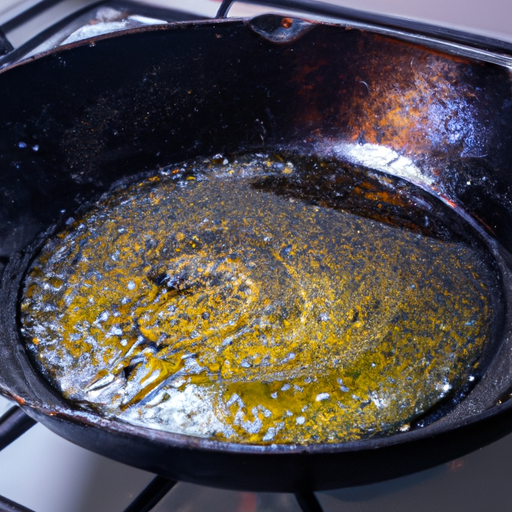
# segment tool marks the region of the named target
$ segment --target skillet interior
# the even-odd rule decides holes
[[[331,488],[377,481],[429,467],[491,442],[512,430],[511,404],[495,405],[512,381],[510,329],[507,319],[501,329],[501,344],[484,378],[450,415],[424,429],[380,439],[334,445],[263,447],[224,444],[114,423],[71,409],[49,389],[32,369],[17,336],[16,313],[19,285],[30,256],[26,251],[33,239],[109,188],[118,179],[189,158],[236,151],[275,149],[339,158],[347,157],[347,148],[385,148],[387,172],[405,172],[392,163],[406,157],[408,178],[431,190],[479,222],[498,244],[491,244],[502,263],[506,303],[509,299],[508,252],[512,248],[510,154],[512,110],[510,71],[504,67],[454,55],[443,54],[412,43],[359,30],[296,22],[294,31],[287,33],[279,18],[267,17],[249,21],[212,22],[141,31],[71,48],[5,71],[0,77],[0,88],[4,104],[0,114],[0,165],[2,171],[0,217],[0,254],[7,266],[2,289],[1,391],[26,407],[27,412],[63,436],[96,452],[174,478],[226,487],[278,491]],[[37,93],[33,91],[34,76],[38,77]],[[369,162],[382,167],[382,158]],[[282,479],[273,481],[276,468]]]

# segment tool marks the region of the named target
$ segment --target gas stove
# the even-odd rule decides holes
[[[115,462],[80,448],[60,438],[41,425],[36,425],[0,453],[0,495],[36,512],[111,512],[129,510],[130,503],[153,481],[155,475]],[[363,512],[407,510],[448,512],[494,510],[500,512],[510,509],[510,479],[512,475],[512,435],[465,457],[423,472],[377,484],[315,493],[323,511]],[[87,0],[52,1],[36,2],[30,0],[16,3],[0,1],[0,26],[7,37],[9,53],[1,65],[25,59],[54,47],[109,32],[172,21],[215,17],[222,3],[210,0],[190,0],[186,3],[175,0],[158,0],[137,3],[118,0],[97,3]],[[404,4],[399,1],[360,0],[357,4],[347,2],[331,2],[332,7],[312,17],[336,22],[338,16],[350,15],[350,11],[336,10],[340,6],[366,10],[370,21],[374,12],[407,18],[512,42],[512,31],[508,22],[512,9],[507,0],[494,0],[484,4],[476,1],[462,2],[437,0],[426,3],[415,1]],[[174,511],[290,512],[304,510],[318,510],[315,503],[299,505],[295,495],[228,491],[179,482],[151,509],[155,512]],[[290,2],[294,9],[270,7],[256,3],[235,2],[229,10],[229,16],[251,16],[266,12],[301,14],[299,2]],[[13,405],[0,396],[0,416]],[[0,503],[0,511],[13,509]],[[151,510],[146,507],[132,510]]]

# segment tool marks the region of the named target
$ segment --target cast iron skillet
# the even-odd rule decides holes
[[[365,165],[404,175],[480,226],[501,264],[504,310],[510,302],[509,252],[512,248],[512,121],[511,52],[503,44],[501,53],[416,37],[410,33],[343,27],[265,16],[249,20],[186,23],[141,30],[70,46],[21,65],[13,66],[0,73],[0,253],[6,266],[1,289],[0,393],[20,404],[24,411],[58,434],[90,450],[170,478],[236,489],[294,492],[365,484],[425,469],[490,443],[512,430],[512,401],[506,401],[512,381],[512,329],[507,315],[497,329],[500,339],[486,372],[464,400],[438,421],[410,432],[356,442],[302,446],[242,446],[135,427],[74,409],[52,391],[32,368],[19,338],[16,316],[19,289],[32,241],[54,224],[69,217],[83,203],[95,199],[118,179],[199,155],[273,149],[338,158],[347,157],[347,148],[368,148],[387,158],[365,159]]]

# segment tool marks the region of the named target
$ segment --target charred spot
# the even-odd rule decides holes
[[[165,283],[168,278],[168,277],[167,273],[163,272],[156,275],[148,275],[148,279],[154,284],[159,287],[165,284]]]
[[[166,272],[154,272],[147,275],[148,279],[154,284],[159,287],[164,287],[176,295],[186,294],[191,292],[191,290],[197,283],[192,284],[189,274],[184,273],[180,274],[170,275]]]
[[[172,275],[168,275],[166,281],[166,285],[169,290],[178,292],[182,291],[186,291],[192,287],[191,282],[190,276],[186,273],[180,273]]]
[[[137,367],[141,363],[135,363],[137,364],[132,364],[127,366],[123,368],[122,373],[123,371],[124,378],[128,380],[132,375]]]

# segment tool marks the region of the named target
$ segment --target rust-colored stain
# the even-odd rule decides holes
[[[343,46],[344,39],[340,39],[341,51],[330,60],[320,59],[316,62],[303,64],[297,59],[293,80],[303,104],[297,115],[298,124],[324,127],[320,132],[312,133],[313,140],[329,137],[361,143],[381,145],[414,159],[434,154],[450,154],[460,157],[481,157],[485,155],[492,130],[491,126],[476,122],[481,116],[480,109],[486,100],[484,92],[474,79],[476,65],[463,58],[426,50],[416,45],[397,41],[382,36],[354,34],[354,46]],[[329,43],[323,43],[327,52]]]
[[[403,153],[416,155],[432,151],[438,148],[443,151],[454,146],[460,147],[461,156],[469,155],[473,149],[472,144],[477,136],[481,139],[485,132],[484,127],[474,126],[476,93],[466,82],[462,86],[465,69],[464,64],[456,64],[447,58],[439,55],[406,55],[392,56],[388,63],[383,65],[378,74],[365,79],[366,94],[362,94],[354,98],[354,111],[358,113],[358,121],[352,133],[353,140],[363,139],[370,143],[383,145]]]
[[[293,23],[293,19],[288,17],[284,17],[281,22],[281,24],[284,28],[288,29],[292,27]]]
[[[408,429],[411,422],[466,382],[478,364],[480,353],[489,336],[493,315],[490,296],[494,281],[480,254],[465,243],[436,236],[436,230],[386,218],[401,205],[408,205],[405,186],[397,197],[390,192],[389,178],[344,166],[282,156],[249,155],[230,161],[217,158],[175,165],[155,176],[112,193],[45,244],[26,277],[21,305],[22,330],[28,350],[45,376],[69,399],[79,406],[135,424],[204,437],[255,444],[339,442]],[[355,215],[357,203],[363,210],[376,210],[370,215]]]

